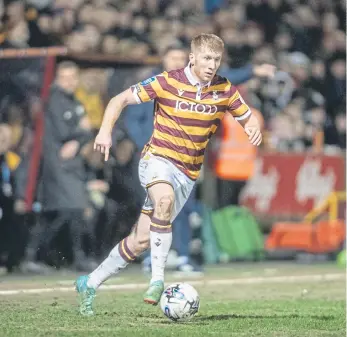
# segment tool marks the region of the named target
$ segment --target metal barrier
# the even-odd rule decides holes
[[[329,221],[334,221],[338,219],[338,208],[339,202],[344,201],[346,201],[346,191],[335,191],[330,194],[322,204],[315,208],[310,211],[304,218],[304,222],[311,223],[319,216],[323,214],[326,210],[328,210],[329,216]]]

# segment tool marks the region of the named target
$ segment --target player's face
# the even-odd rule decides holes
[[[67,92],[72,93],[76,91],[79,81],[79,74],[77,69],[73,68],[60,69],[57,75],[57,84]]]
[[[190,61],[192,65],[193,71],[200,81],[204,82],[208,82],[212,80],[221,64],[222,56],[222,52],[215,52],[208,48],[203,48],[190,54]]]
[[[185,51],[181,50],[171,50],[164,56],[163,61],[163,66],[165,71],[177,70],[178,69],[185,67],[185,66],[187,62],[187,54]]]

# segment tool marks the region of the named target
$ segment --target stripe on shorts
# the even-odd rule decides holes
[[[147,189],[157,184],[162,183],[167,184],[173,187],[173,185],[169,182],[165,180],[156,180],[158,181],[154,181],[146,185],[146,187]]]
[[[142,209],[141,212],[142,213],[151,217],[153,216],[154,210],[152,209],[150,210]]]

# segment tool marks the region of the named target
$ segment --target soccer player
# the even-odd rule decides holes
[[[105,160],[108,160],[111,143],[111,132],[122,111],[127,105],[155,100],[154,132],[150,140],[143,150],[142,158],[139,164],[139,172],[140,182],[148,193],[140,216],[130,235],[117,244],[100,266],[90,274],[79,277],[76,281],[76,289],[81,298],[80,313],[84,315],[93,315],[92,305],[96,289],[111,276],[118,273],[147,249],[151,248],[152,276],[149,287],[144,296],[144,302],[157,305],[164,289],[164,270],[172,239],[172,231],[171,224],[184,205],[198,177],[204,158],[204,153],[210,138],[216,131],[221,120],[226,113],[231,113],[245,129],[251,143],[256,146],[260,144],[262,139],[259,124],[235,87],[226,79],[216,74],[221,62],[225,43],[214,34],[201,34],[192,39],[189,58],[190,62],[185,68],[162,73],[135,85],[111,99],[106,109],[101,128],[95,140],[94,148],[105,155]]]

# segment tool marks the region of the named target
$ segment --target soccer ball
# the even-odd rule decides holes
[[[161,297],[160,304],[161,309],[165,315],[171,320],[176,322],[179,321],[186,321],[190,319],[198,312],[200,304],[200,300],[198,292],[190,285],[186,283],[177,283],[171,285],[166,288]]]

